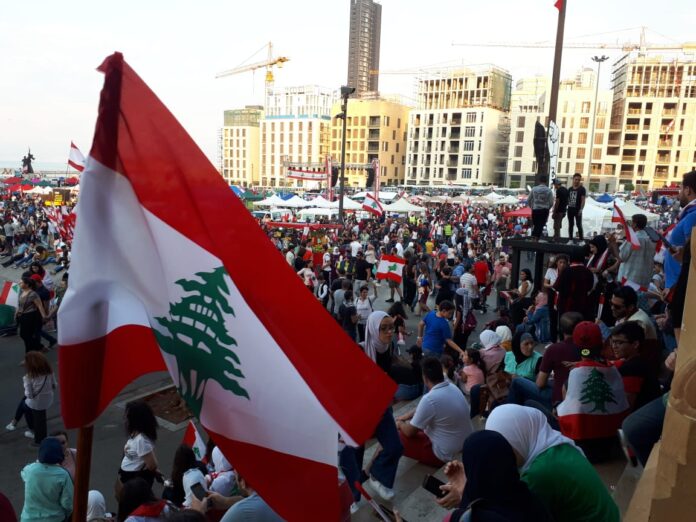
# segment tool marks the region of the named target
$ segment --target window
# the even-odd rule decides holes
[[[514,151],[514,156],[517,157],[522,157],[523,153],[523,147],[521,146],[515,146]]]
[[[473,163],[473,156],[471,155],[464,155],[463,158],[463,164],[466,165],[472,165]]]
[[[474,112],[467,112],[466,117],[466,122],[469,123],[475,123],[476,121],[476,113]]]
[[[397,128],[400,129],[401,125],[401,119],[399,118],[397,118]]]
[[[396,146],[396,153],[399,153],[400,147],[399,145],[401,144],[397,143],[396,142],[395,148]]]
[[[517,119],[517,126],[520,127],[524,127],[525,125],[525,116],[519,116]]]
[[[524,139],[524,132],[522,131],[517,131],[516,134],[516,140],[515,138],[516,143],[522,143]]]
[[[579,133],[578,138],[578,144],[586,144],[587,142],[587,133]]]
[[[396,132],[394,129],[392,132],[392,140],[396,140]]]
[[[516,172],[521,172],[521,161],[517,161],[517,160],[513,162],[513,171]]]
[[[390,120],[389,116],[384,116],[384,124],[385,126],[389,126],[390,122]]]
[[[391,164],[394,165],[395,161],[395,156],[393,155],[391,155]]]
[[[581,117],[580,120],[580,128],[583,129],[587,129],[589,125],[589,117]]]
[[[463,142],[463,150],[466,151],[473,151],[474,149],[474,141],[472,140],[467,140]]]
[[[465,137],[474,137],[475,135],[475,127],[473,126],[468,126],[466,127],[465,128]]]
[[[472,169],[470,168],[466,168],[462,169],[462,177],[465,179],[471,179],[472,173]]]
[[[578,147],[577,151],[576,152],[576,159],[584,159],[585,157],[585,150],[587,150],[583,147]]]
[[[596,133],[594,137],[594,145],[602,145],[604,136],[603,133]]]
[[[599,148],[593,148],[592,153],[592,159],[595,160],[601,160],[602,156],[602,150]]]
[[[606,125],[606,118],[603,116],[599,116],[596,118],[596,122],[595,127],[598,129],[604,129]]]
[[[589,113],[590,111],[590,102],[588,101],[584,101],[586,102],[582,102],[582,106],[581,111],[583,113]]]

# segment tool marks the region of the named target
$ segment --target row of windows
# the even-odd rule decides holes
[[[421,168],[412,167],[408,175],[410,179],[414,179],[417,177],[421,179],[430,179],[431,169],[420,167]],[[472,179],[473,169],[469,168],[462,168],[460,171],[461,178],[466,179]],[[434,178],[444,178],[445,173],[443,168],[439,168],[433,169],[432,176]],[[480,169],[475,169],[475,178],[479,178]],[[456,179],[456,172],[453,178],[449,171],[447,174],[448,179]]]

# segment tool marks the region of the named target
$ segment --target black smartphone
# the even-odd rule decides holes
[[[445,483],[431,475],[425,475],[423,482],[422,487],[434,495],[438,498],[443,498],[447,493],[439,488],[445,484]]]
[[[206,491],[201,484],[202,483],[196,482],[198,483],[194,483],[191,487],[191,491],[196,497],[199,501],[203,501],[206,497]]]
[[[649,226],[645,226],[645,231],[647,234],[651,241],[655,242],[662,241],[666,247],[670,250],[674,248],[671,244],[666,238],[665,236],[659,233],[653,228]]]

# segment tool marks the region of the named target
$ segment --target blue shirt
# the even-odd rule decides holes
[[[684,246],[686,242],[691,236],[691,230],[696,224],[696,204],[688,208],[685,208],[683,216],[670,233],[668,238],[670,243],[676,247]],[[672,288],[677,282],[681,269],[681,263],[675,260],[667,249],[664,261],[665,279],[665,288]]]
[[[283,519],[278,516],[255,491],[252,495],[238,502],[231,507],[229,509],[222,518],[220,522],[283,522]]]
[[[460,263],[456,266],[454,268],[451,275],[454,277],[460,278],[464,273],[464,265]]]
[[[440,354],[443,352],[445,342],[451,338],[451,330],[448,320],[442,317],[438,317],[434,310],[427,313],[423,320],[425,327],[422,343],[422,347],[423,351],[428,351]]]

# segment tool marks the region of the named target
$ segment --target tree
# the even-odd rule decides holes
[[[603,413],[608,413],[606,407],[606,403],[618,403],[615,399],[614,395],[610,386],[606,381],[602,373],[595,368],[593,368],[588,378],[584,382],[581,392],[580,403],[585,404],[594,403],[594,408],[589,412],[599,411]]]
[[[201,280],[190,280],[182,279],[175,282],[187,293],[179,302],[170,305],[168,316],[155,318],[161,326],[167,330],[169,336],[155,329],[155,334],[162,350],[176,357],[179,379],[179,392],[196,417],[200,417],[205,388],[210,380],[214,380],[222,387],[239,396],[250,398],[247,392],[237,381],[245,377],[237,365],[241,364],[240,359],[230,347],[238,345],[227,331],[225,320],[228,315],[234,316],[234,312],[228,303],[229,291],[225,278],[227,274],[222,266],[210,272],[200,272],[195,275]]]

